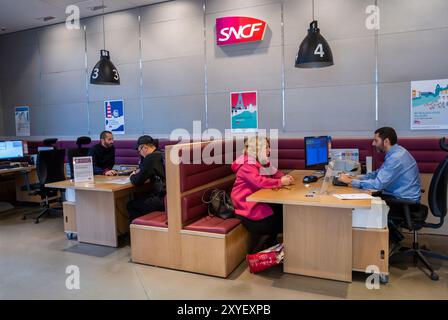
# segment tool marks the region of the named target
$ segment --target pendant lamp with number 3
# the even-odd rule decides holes
[[[300,45],[299,51],[297,55],[295,63],[295,67],[300,68],[320,68],[330,66],[334,64],[331,49],[328,43],[325,39],[320,33],[320,29],[318,27],[318,22],[314,18],[314,0],[312,2],[313,21],[310,24],[307,35]]]
[[[104,0],[102,1],[103,13],[102,17],[103,21],[103,41],[104,49],[100,51],[100,59],[92,70],[90,78],[90,83],[97,85],[120,85],[120,77],[118,72],[116,68],[112,62],[111,63],[109,51],[105,50],[105,37],[104,14]]]

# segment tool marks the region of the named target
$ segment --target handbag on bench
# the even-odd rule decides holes
[[[210,195],[208,200],[205,200],[204,197],[207,193],[207,191],[203,194],[202,198],[202,202],[208,205],[208,216],[216,216],[223,219],[228,219],[234,217],[234,207],[229,195],[223,190],[213,189]]]

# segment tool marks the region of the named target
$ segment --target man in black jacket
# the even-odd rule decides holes
[[[103,131],[100,135],[100,142],[92,147],[89,151],[88,156],[92,156],[93,166],[93,170],[95,175],[105,175],[112,176],[118,174],[113,168],[115,164],[115,152],[114,141],[113,137],[112,132],[108,131]]]
[[[151,190],[145,198],[135,199],[130,201],[127,206],[131,222],[138,217],[154,211],[165,211],[164,198],[166,194],[166,184],[164,162],[162,152],[158,150],[158,141],[149,136],[145,135],[139,138],[137,144],[137,149],[141,157],[139,168],[130,175],[130,180],[133,185],[140,186],[149,181],[152,186]]]

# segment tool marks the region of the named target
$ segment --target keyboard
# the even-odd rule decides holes
[[[0,170],[12,169],[17,168],[20,166],[14,165],[0,165]]]

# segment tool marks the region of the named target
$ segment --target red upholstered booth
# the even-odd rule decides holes
[[[155,211],[145,215],[133,220],[132,224],[144,226],[150,226],[166,228],[168,225],[168,220],[166,211],[159,211]],[[167,206],[167,198],[166,195],[164,200],[165,204],[165,210],[166,210]]]
[[[419,167],[420,173],[434,173],[437,166],[446,156],[446,152],[441,150],[439,144],[439,138],[398,138],[398,144],[402,146],[408,150],[416,160]],[[375,168],[379,168],[384,161],[384,154],[378,153],[374,151],[374,157],[373,159]]]

